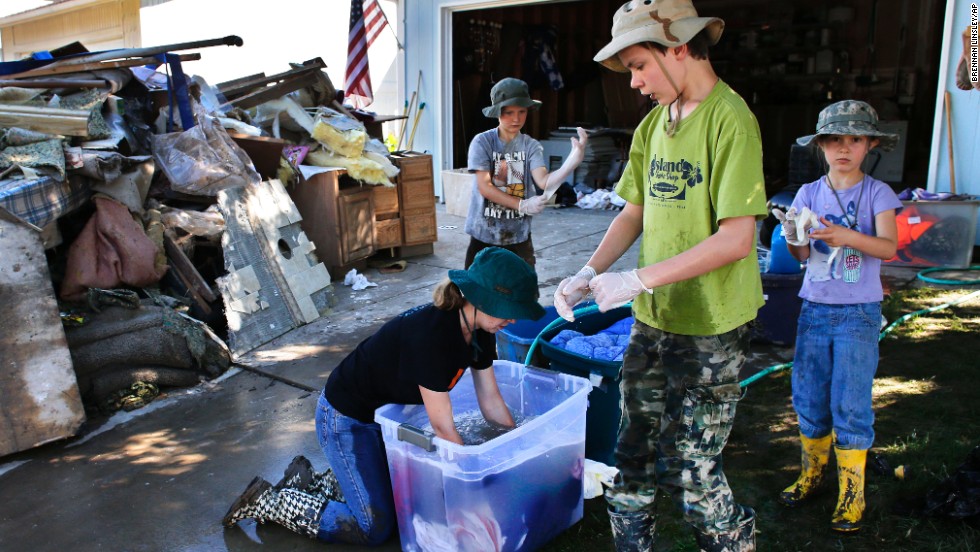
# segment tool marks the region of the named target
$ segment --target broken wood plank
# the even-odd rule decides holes
[[[127,58],[143,58],[165,53],[171,53],[175,51],[201,48],[221,45],[236,46],[243,46],[241,37],[230,35],[222,38],[139,48],[118,49],[73,57],[52,62],[44,67],[8,76],[8,78],[16,78],[37,74],[33,72],[43,69],[68,66],[75,66],[110,60],[121,60]]]
[[[155,64],[161,64],[158,59],[151,57],[145,57],[133,59],[104,62],[96,62],[68,65],[51,66],[51,65],[29,71],[7,76],[8,79],[56,75],[69,73],[88,72],[98,70],[113,69]],[[200,53],[179,55],[180,62],[189,61],[195,61],[201,59]]]
[[[63,327],[41,238],[37,232],[0,215],[0,358],[0,421],[0,456],[28,449],[55,440],[73,436],[86,419],[68,346]]]
[[[54,79],[18,80],[0,79],[0,87],[39,88],[63,88],[67,87],[86,88],[99,88],[108,86],[106,81],[101,79],[80,79],[76,80],[70,79]]]
[[[57,134],[71,136],[87,136],[90,110],[74,110],[59,108],[32,106],[0,104],[0,127],[16,127],[51,134]]]
[[[325,63],[320,60],[318,64],[313,64],[262,78],[251,80],[247,80],[238,84],[218,89],[226,98],[231,99],[236,96],[240,96],[249,93],[255,88],[288,79],[296,75],[304,74],[313,70],[318,70],[326,67]]]
[[[217,296],[197,270],[181,248],[176,244],[170,236],[164,234],[164,246],[169,259],[173,262],[176,269],[184,276],[186,276],[192,287],[199,295],[211,303],[216,300]]]
[[[215,87],[218,91],[222,91],[226,89],[231,88],[250,81],[257,81],[266,78],[266,74],[262,72],[251,75],[249,75],[226,81],[216,84]]]
[[[238,108],[247,109],[268,101],[279,98],[291,92],[313,84],[318,81],[316,74],[321,70],[318,68],[306,69],[292,77],[284,80],[272,86],[267,87],[226,102],[221,107],[230,105]]]
[[[217,296],[197,270],[183,251],[173,240],[171,236],[164,234],[164,248],[172,269],[190,293],[192,298],[201,310],[208,315],[212,312],[210,304],[216,300]]]

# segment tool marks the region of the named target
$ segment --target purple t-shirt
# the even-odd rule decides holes
[[[880,274],[881,260],[848,247],[841,248],[834,256],[834,250],[823,241],[811,239],[806,272],[799,296],[810,301],[827,304],[856,304],[882,301],[883,295]],[[837,191],[836,197],[825,176],[814,182],[804,185],[797,194],[792,204],[799,212],[806,206],[819,217],[840,225],[850,227],[868,235],[876,235],[874,221],[876,214],[889,210],[901,210],[902,204],[892,189],[885,183],[866,175],[860,183],[846,190]]]

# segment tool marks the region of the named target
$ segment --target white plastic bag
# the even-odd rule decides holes
[[[152,138],[152,152],[155,159],[166,175],[175,191],[196,195],[215,196],[220,191],[227,188],[259,183],[262,179],[255,169],[250,158],[231,138],[223,128],[207,116],[200,116],[198,125],[186,131],[157,135]]]
[[[603,495],[604,491],[604,487],[611,487],[618,472],[617,468],[595,461],[589,459],[585,459],[584,486],[584,499],[591,499]]]
[[[377,284],[367,280],[365,275],[357,273],[356,269],[351,269],[345,276],[344,285],[351,286],[353,290],[358,291],[364,290],[368,287],[377,287]]]

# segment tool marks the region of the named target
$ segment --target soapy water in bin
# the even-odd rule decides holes
[[[515,428],[509,428],[487,421],[479,410],[475,410],[462,413],[454,417],[455,424],[465,446],[479,445],[505,434],[525,424],[538,416],[527,416],[521,413],[512,412],[515,424]],[[431,424],[425,427],[425,431],[433,431]]]

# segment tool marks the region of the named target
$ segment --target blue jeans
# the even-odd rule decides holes
[[[335,475],[346,502],[329,501],[322,515],[317,539],[325,541],[372,545],[381,544],[387,540],[396,524],[395,511],[386,455],[380,426],[375,423],[364,423],[337,412],[321,393],[318,402],[315,419],[318,441]]]
[[[859,304],[835,305],[804,301],[799,320],[792,377],[793,402],[798,418],[801,433],[810,438],[821,438],[833,431],[835,435],[835,445],[844,449],[868,450],[874,441],[872,399],[872,387],[879,356],[878,340],[882,307],[879,302]]]

